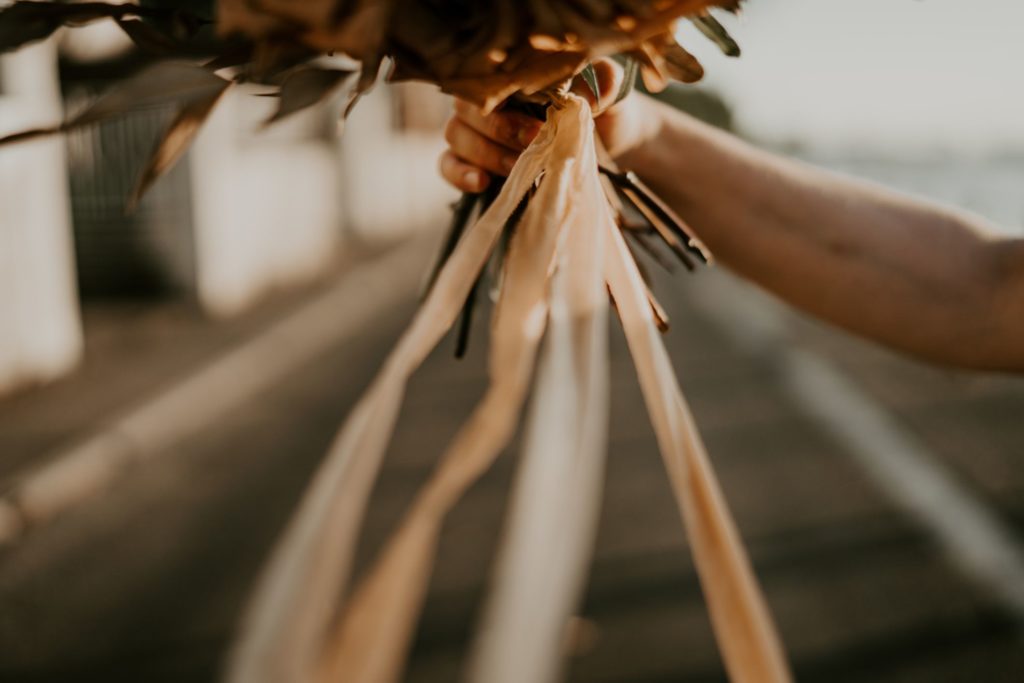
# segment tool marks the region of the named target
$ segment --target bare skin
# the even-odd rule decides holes
[[[1024,371],[1024,239],[1001,235],[977,216],[910,198],[878,186],[840,176],[764,152],[648,98],[635,95],[596,118],[599,134],[618,163],[635,171],[690,224],[725,266],[802,310],[852,332],[933,363],[980,370]],[[450,147],[441,160],[441,174],[460,190],[476,192],[486,188],[490,174],[506,175],[516,157],[537,132],[538,124],[518,115],[500,113],[485,117],[471,105],[459,101],[446,133]],[[597,69],[603,98],[616,91],[622,72],[611,62],[600,62]]]

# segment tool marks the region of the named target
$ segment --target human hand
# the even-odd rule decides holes
[[[443,177],[462,192],[480,193],[490,184],[492,176],[506,177],[521,153],[534,140],[543,122],[524,114],[516,112],[496,112],[485,116],[476,106],[461,100],[456,100],[454,113],[444,133],[449,147],[441,157],[440,170]],[[647,116],[644,98],[629,97],[621,102],[610,106],[595,119],[598,134],[612,156],[618,158],[640,147],[655,135],[655,118]],[[573,85],[573,92],[587,99],[597,112],[620,92],[624,76],[623,68],[609,58],[593,63],[600,94],[600,106],[589,87],[579,77]]]

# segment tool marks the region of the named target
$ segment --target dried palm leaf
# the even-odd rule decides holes
[[[103,19],[114,19],[125,29],[129,36],[134,38],[142,34],[131,20],[135,18],[168,21],[176,18],[196,27],[210,21],[167,8],[144,7],[128,3],[85,2],[71,3],[20,0],[0,10],[0,52],[10,51],[47,38],[63,26],[80,26]],[[146,31],[146,40],[153,39],[153,31]]]
[[[369,493],[399,409],[407,380],[454,323],[465,300],[513,212],[543,172],[554,136],[549,132],[539,137],[513,170],[503,192],[459,242],[413,322],[365,396],[350,415],[278,547],[249,608],[227,680],[240,683],[273,683],[314,680],[338,599],[348,582],[357,534]]]
[[[602,496],[609,399],[608,376],[609,372],[607,326],[608,299],[604,273],[606,234],[593,228],[615,219],[601,199],[603,190],[593,175],[582,179],[575,198],[579,209],[565,227],[551,288],[551,308],[545,349],[535,383],[533,404],[525,438],[524,452],[491,595],[478,634],[467,680],[482,683],[509,683],[528,680],[543,683],[557,680],[564,666],[564,635],[580,599],[590,561]],[[580,158],[586,160],[586,145]]]
[[[585,207],[572,199],[573,189],[585,182],[587,171],[595,167],[589,107],[579,101],[554,113],[548,124],[553,141],[539,186],[512,238],[501,295],[496,311],[490,351],[490,387],[469,421],[456,438],[433,477],[414,502],[394,539],[354,596],[340,624],[333,646],[329,646],[323,682],[352,676],[357,680],[392,681],[399,677],[422,600],[443,518],[471,484],[486,470],[511,439],[533,374],[536,354],[545,328],[548,311],[548,279],[563,232],[575,222]],[[574,163],[585,158],[589,148],[592,164]]]
[[[715,477],[654,322],[642,279],[619,231],[608,230],[611,243],[606,274],[636,366],[644,396],[687,530],[725,664],[733,681],[787,681],[791,676],[766,605]]]

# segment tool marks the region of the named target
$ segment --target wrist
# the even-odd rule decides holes
[[[622,167],[643,175],[657,173],[658,152],[663,143],[663,135],[666,124],[664,108],[653,99],[643,96],[634,96],[628,104],[628,110],[623,111],[616,122],[616,126],[630,133],[619,136],[626,139],[610,151],[615,159]]]

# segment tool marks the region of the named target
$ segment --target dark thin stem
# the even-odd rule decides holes
[[[622,188],[622,193],[650,224],[661,238],[689,271],[695,271],[696,265],[676,233],[648,204],[644,202],[636,192],[630,188]]]
[[[680,217],[632,172],[618,173],[602,166],[599,170],[609,178],[624,195],[645,215],[655,228],[662,232],[659,222],[676,236],[676,240],[666,240],[672,247],[674,242],[681,246],[703,263],[709,263],[711,259],[709,251],[693,233],[682,218]],[[679,255],[678,247],[672,248]],[[651,220],[652,216],[657,217],[657,221]]]
[[[653,294],[652,287],[647,271],[640,262],[634,247],[627,240],[626,244],[631,256],[639,271],[644,282],[646,294],[653,318],[657,327],[662,334],[668,333],[671,327],[669,318],[664,309]]]
[[[622,230],[623,234],[634,241],[646,254],[662,268],[669,273],[675,273],[675,264],[661,252],[659,251],[651,241],[647,233],[637,230],[627,228]]]
[[[453,207],[452,220],[444,243],[429,277],[421,297],[425,298],[433,289],[442,270],[446,266],[458,243],[467,228],[475,210],[481,199],[482,195],[474,193],[465,193]]]
[[[455,358],[460,359],[465,357],[468,349],[474,314],[485,274],[486,268],[482,268],[477,277],[468,295],[461,314],[455,352]],[[492,177],[492,181],[484,193],[474,196],[473,207],[479,202],[481,214],[485,212],[495,200],[503,187],[504,182]],[[462,231],[464,231],[472,214],[471,208],[466,215],[466,220],[462,227]],[[457,207],[453,226],[463,217],[458,215],[459,209],[464,207]]]
[[[474,283],[465,302],[460,319],[455,351],[455,358],[459,360],[464,358],[468,350],[469,343],[473,320],[479,294],[482,284],[482,275]]]

